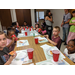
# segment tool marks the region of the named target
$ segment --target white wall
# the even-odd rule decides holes
[[[59,34],[62,40],[62,38],[63,34],[61,25],[63,18],[64,13],[65,15],[64,9],[51,9],[51,11],[53,15],[53,22],[54,20],[53,28],[55,26],[59,26],[60,28],[60,34]]]
[[[35,16],[34,9],[31,9],[31,18],[32,26],[35,27]]]

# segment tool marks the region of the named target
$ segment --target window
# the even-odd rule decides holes
[[[44,19],[44,11],[38,11],[37,10],[36,15],[37,22],[39,22],[39,19]]]
[[[44,12],[42,11],[40,12],[39,13],[39,19],[44,19]]]

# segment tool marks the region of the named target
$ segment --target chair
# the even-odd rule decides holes
[[[59,51],[60,49],[62,44],[62,40],[61,38],[61,43],[59,47]]]

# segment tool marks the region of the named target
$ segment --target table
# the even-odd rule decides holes
[[[29,44],[28,46],[18,47],[15,46],[14,50],[17,51],[17,50],[21,50],[25,49],[32,48],[34,49],[33,58],[33,60],[32,60],[34,64],[38,62],[46,60],[46,59],[43,49],[39,46],[46,44],[52,46],[54,46],[48,42],[44,43],[35,44],[34,37],[32,36],[28,37],[22,37],[18,39],[21,40],[28,40]],[[75,65],[69,58],[65,56],[67,58],[63,59],[66,61],[71,65]]]

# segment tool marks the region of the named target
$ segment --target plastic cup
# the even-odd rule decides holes
[[[33,26],[30,27],[33,28]]]
[[[33,51],[34,49],[33,48],[29,48],[28,50],[27,48],[27,51],[29,59],[33,59]]]
[[[15,41],[17,41],[19,39],[15,36],[17,35],[13,35],[11,36],[12,38],[15,37]]]
[[[35,44],[38,44],[38,38],[35,38]]]
[[[29,28],[29,31],[31,31],[31,28]]]
[[[60,52],[58,50],[54,50],[52,51],[53,55],[53,59],[56,63],[58,61]]]
[[[11,37],[14,38],[12,37],[16,37],[16,35],[12,35]]]
[[[35,33],[33,33],[33,37],[35,37]]]
[[[27,32],[25,32],[26,37],[27,36]]]
[[[26,29],[24,28],[23,28],[24,30]]]
[[[27,29],[29,28],[27,27],[26,27]]]

